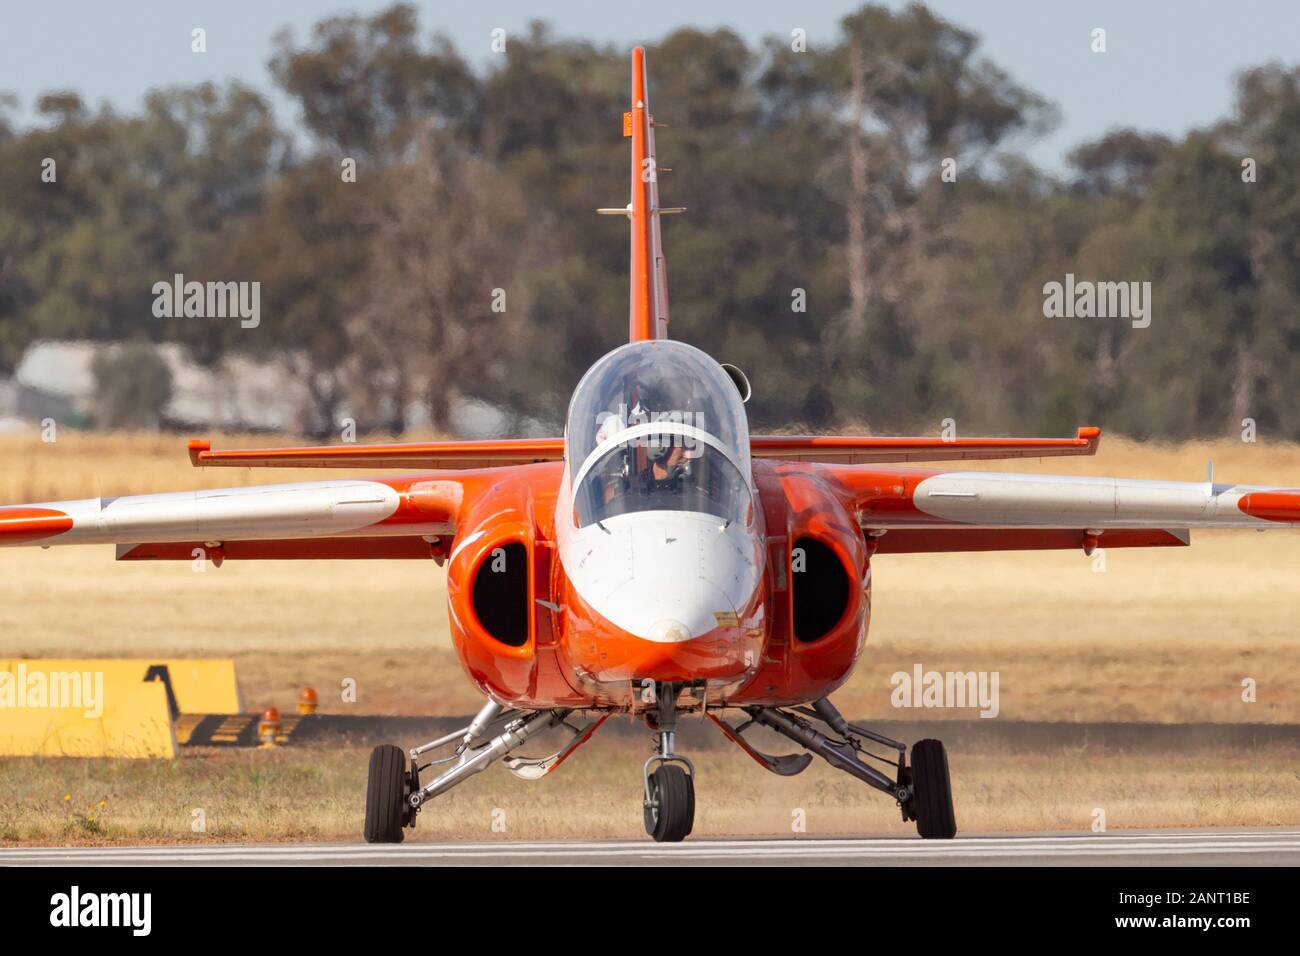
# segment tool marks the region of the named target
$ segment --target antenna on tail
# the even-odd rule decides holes
[[[632,52],[631,86],[632,90],[631,110],[623,115],[623,135],[631,139],[631,200],[626,207],[601,208],[596,211],[602,215],[626,215],[631,222],[630,291],[629,333],[631,341],[667,338],[668,306],[666,267],[660,232],[660,215],[685,212],[685,207],[660,208],[658,200],[657,178],[660,170],[656,162],[654,138],[654,120],[649,108],[645,48],[637,47]]]

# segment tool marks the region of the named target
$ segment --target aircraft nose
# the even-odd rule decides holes
[[[740,620],[751,615],[762,579],[757,547],[748,530],[701,513],[649,511],[619,515],[590,530],[565,565],[576,593],[587,612],[633,638],[666,648],[679,647],[707,635],[735,642]]]
[[[692,635],[690,629],[680,622],[671,618],[663,618],[651,625],[647,636],[650,640],[660,643],[678,643],[690,639]]]
[[[762,608],[755,606],[760,592],[760,566],[746,528],[733,527],[702,513],[644,513],[625,514],[605,523],[584,541],[585,550],[575,551],[571,580],[577,600],[571,606],[566,642],[569,657],[578,671],[596,681],[709,679],[735,680],[749,671],[761,650],[764,632]]]
[[[708,633],[719,625],[719,613],[724,618],[736,616],[736,607],[722,591],[701,579],[689,569],[662,569],[653,574],[638,574],[611,593],[595,607],[618,626],[637,637],[663,643],[676,643]]]

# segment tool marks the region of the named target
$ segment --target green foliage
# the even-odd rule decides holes
[[[111,350],[98,352],[92,364],[92,372],[95,384],[96,424],[105,429],[156,429],[172,394],[172,376],[168,365],[153,346],[143,343],[130,343]]]

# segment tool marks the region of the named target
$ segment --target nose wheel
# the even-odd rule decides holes
[[[695,814],[694,767],[688,758],[675,752],[678,685],[665,682],[656,684],[656,708],[647,715],[647,724],[657,731],[656,751],[643,766],[644,790],[644,821],[646,832],[655,842],[680,842],[692,832]]]
[[[674,763],[663,763],[648,775],[646,786],[647,791],[644,812],[645,831],[657,842],[679,842],[691,833],[694,821],[695,801],[693,774],[688,774],[682,765]]]

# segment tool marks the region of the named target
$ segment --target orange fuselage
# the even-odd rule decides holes
[[[513,470],[474,497],[472,510],[460,516],[448,563],[449,614],[454,644],[468,677],[485,693],[504,704],[530,709],[557,707],[636,707],[644,681],[673,681],[692,685],[711,703],[790,705],[826,696],[845,680],[865,643],[870,614],[870,555],[845,491],[813,466],[759,461],[753,467],[761,512],[748,534],[762,575],[746,606],[718,615],[716,627],[691,639],[665,643],[642,638],[618,627],[578,592],[564,566],[556,540],[557,505],[562,507],[563,463],[542,463]],[[493,573],[494,562],[504,563],[508,556],[526,558],[526,572],[517,579],[521,602],[526,592],[527,626],[503,642],[483,620],[495,618],[495,609],[475,596],[476,577]],[[844,587],[827,593],[824,582],[839,577]],[[795,616],[798,601],[810,602],[806,613]],[[813,549],[821,564],[806,567]]]

